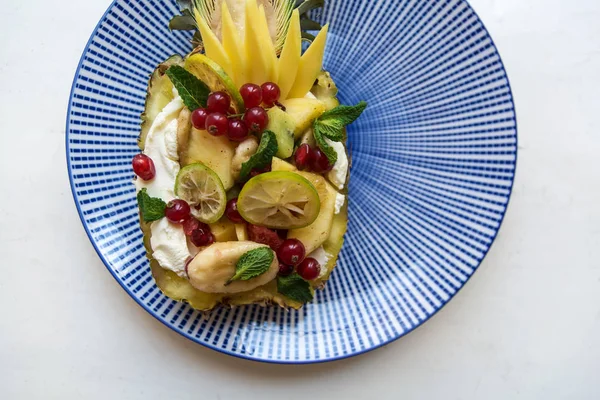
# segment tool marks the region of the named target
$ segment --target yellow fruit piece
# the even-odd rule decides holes
[[[259,31],[257,26],[259,19],[259,14],[256,0],[248,0],[246,3],[246,10],[245,35],[245,39],[244,43],[246,60],[253,60],[250,62],[246,63],[246,77],[248,82],[260,85],[267,80],[267,66],[262,53],[261,45],[259,41]]]
[[[225,70],[226,74],[230,76],[233,74],[231,62],[220,41],[195,8],[195,16],[202,39],[206,55],[218,64]]]
[[[272,165],[271,167],[272,171],[283,171],[292,172],[297,171],[297,168],[293,165],[277,157],[273,157],[272,161]]]
[[[223,185],[225,190],[229,189],[234,185],[234,181],[231,169],[231,165],[236,146],[230,142],[225,135],[216,137],[211,135],[205,130],[198,130],[194,128],[191,132],[189,139],[187,150],[180,154],[180,163],[182,167],[194,163],[201,162],[211,169],[217,174]]]
[[[312,224],[302,228],[289,230],[288,234],[288,238],[294,238],[300,240],[303,244],[308,255],[322,245],[328,238],[331,232],[335,208],[335,202],[337,191],[328,183],[324,177],[313,173],[303,172],[295,172],[302,176],[312,183],[319,195],[321,206],[319,213],[317,217]]]
[[[210,229],[214,237],[216,242],[222,242],[235,241],[237,240],[236,229],[235,225],[226,217],[222,217],[219,221],[215,223],[209,224]]]
[[[262,56],[265,64],[267,77],[266,81],[277,82],[278,78],[277,57],[272,39],[270,34],[265,12],[264,6],[260,4],[258,14],[259,19],[257,22],[256,26],[258,34],[258,40],[260,47]]]
[[[236,236],[238,241],[244,241],[248,240],[248,237],[245,224],[235,224],[235,228]]]
[[[231,67],[232,73],[231,77],[234,81],[237,88],[241,87],[246,81],[245,59],[244,54],[242,40],[235,25],[228,8],[227,2],[223,1],[222,6],[222,42],[224,50],[227,54],[231,63]]]
[[[305,131],[311,126],[312,122],[326,110],[326,106],[321,100],[306,98],[289,98],[280,102],[286,107],[286,112],[293,118],[295,125],[294,135],[296,140],[300,138]]]
[[[277,66],[279,76],[278,77],[278,85],[280,88],[280,99],[286,99],[295,81],[301,56],[301,34],[299,13],[297,9],[293,11],[290,24],[281,54]]]
[[[312,87],[317,77],[321,71],[328,29],[328,23],[321,30],[310,46],[302,56],[299,63],[298,70],[293,86],[288,95],[288,98],[300,98],[305,96]]]
[[[331,233],[323,245],[324,250],[332,256],[325,265],[321,267],[326,271],[324,275],[314,282],[318,285],[327,281],[337,262],[338,257],[344,242],[344,238],[347,228],[347,202],[342,208],[339,213],[334,215],[331,229]]]

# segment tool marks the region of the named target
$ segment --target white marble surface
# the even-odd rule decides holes
[[[596,0],[471,0],[494,37],[506,64],[516,98],[520,142],[518,171],[512,202],[500,235],[479,271],[455,299],[422,328],[385,348],[348,360],[313,366],[285,366],[265,365],[231,358],[196,345],[166,328],[137,306],[108,274],[85,236],[69,191],[64,152],[64,119],[73,72],[91,31],[110,1],[31,0],[3,2],[0,14],[0,281],[0,399],[305,399],[325,398],[354,399],[600,399],[600,60],[600,3]]]

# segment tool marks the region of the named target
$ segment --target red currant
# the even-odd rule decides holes
[[[191,236],[194,231],[199,228],[201,223],[195,218],[191,216],[190,216],[182,223],[183,229],[186,236]]]
[[[293,271],[293,266],[287,265],[280,263],[279,266],[279,272],[278,272],[280,276],[289,276]]]
[[[256,168],[251,170],[250,175],[252,177],[254,177],[263,173],[270,172],[271,170],[271,164],[268,164],[267,166],[261,169]]]
[[[267,106],[272,106],[279,100],[280,96],[280,89],[278,85],[272,82],[265,82],[261,86],[263,101]]]
[[[261,107],[252,107],[247,110],[244,115],[244,121],[251,132],[258,133],[262,132],[268,124],[268,116],[266,111]]]
[[[168,203],[165,209],[165,215],[168,220],[174,223],[183,223],[190,215],[190,208],[187,202],[183,200],[179,199],[175,199]]]
[[[303,279],[308,280],[313,280],[317,278],[320,273],[321,267],[317,260],[309,257],[305,259],[301,264],[297,266],[297,272]]]
[[[205,130],[206,124],[206,119],[208,115],[208,111],[206,109],[202,108],[197,108],[199,109],[194,110],[191,115],[191,120],[193,127],[199,130]]]
[[[236,198],[229,200],[226,205],[225,215],[226,215],[229,220],[235,223],[243,223],[244,221],[239,212],[237,208],[237,198]]]
[[[295,153],[295,163],[297,168],[301,170],[305,170],[310,166],[312,159],[312,151],[309,145],[305,143],[299,146]]]
[[[277,251],[277,255],[279,260],[286,265],[290,265],[295,266],[299,264],[304,260],[305,256],[305,248],[303,244],[300,240],[296,239],[286,239]]]
[[[330,171],[333,167],[329,161],[327,157],[319,147],[315,147],[311,152],[310,161],[310,165],[312,170],[317,173],[322,173]]]
[[[144,154],[138,154],[133,157],[132,164],[134,172],[138,176],[143,180],[147,181],[153,179],[156,173],[154,164],[151,158]]]
[[[218,112],[224,114],[228,112],[231,103],[231,99],[229,95],[225,92],[221,91],[217,91],[209,95],[207,99],[207,107],[208,111],[212,113]]]
[[[230,119],[228,128],[227,137],[232,141],[240,142],[244,140],[248,137],[248,131],[247,127],[245,123],[239,119]]]
[[[221,136],[226,134],[228,130],[229,121],[224,113],[215,112],[208,115],[206,119],[206,129],[211,135],[216,136]]]
[[[250,83],[248,83],[243,85],[240,89],[240,94],[242,97],[246,108],[250,108],[259,106],[262,102],[262,91],[260,86]]]
[[[210,244],[214,243],[214,237],[209,228],[200,227],[193,232],[191,236],[191,240],[193,244],[197,247],[201,247],[210,245]]]

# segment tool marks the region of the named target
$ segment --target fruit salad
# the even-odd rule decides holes
[[[308,11],[323,4],[314,0],[180,0],[181,15],[174,16],[170,24],[171,30],[194,30],[193,49],[187,56],[173,55],[158,66],[150,78],[139,140],[140,153],[132,159],[142,232],[154,279],[164,294],[173,299],[187,302],[197,310],[208,311],[218,305],[273,304],[298,309],[313,299],[315,289],[323,288],[336,264],[347,225],[347,191],[350,161],[346,146],[346,126],[357,120],[367,104],[340,105],[334,80],[322,66],[329,25],[322,26],[308,17]]]

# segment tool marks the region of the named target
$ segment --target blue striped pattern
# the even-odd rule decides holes
[[[517,140],[515,112],[508,80],[499,56],[487,32],[469,5],[463,0],[398,1],[332,0],[314,17],[331,23],[325,64],[339,86],[342,103],[353,104],[364,99],[370,104],[366,112],[348,131],[353,160],[350,188],[349,230],[339,264],[325,290],[317,293],[314,303],[297,312],[255,306],[217,310],[205,316],[162,295],[153,282],[139,230],[130,159],[138,152],[136,143],[148,76],[157,64],[172,54],[189,52],[188,34],[168,31],[168,18],[178,11],[173,0],[116,0],[101,20],[84,53],[74,80],[67,119],[67,152],[72,190],[85,228],[107,268],[138,303],[166,325],[198,343],[240,357],[273,362],[317,362],[350,356],[378,347],[411,331],[437,312],[461,288],[477,268],[495,238],[506,209],[515,172]]]

